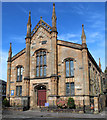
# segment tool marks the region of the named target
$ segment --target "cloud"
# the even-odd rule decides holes
[[[100,30],[98,31],[102,31],[103,30],[104,32],[105,28],[105,16],[104,18],[105,14],[103,12],[103,14],[95,12],[91,12],[93,11],[90,12],[90,11],[87,13],[87,17],[86,22],[88,22],[90,24],[90,28],[93,28],[91,29],[96,28]]]
[[[38,11],[39,13],[48,14],[48,11],[45,9],[39,8]]]
[[[90,37],[94,38],[98,37],[99,33],[97,32],[93,32],[95,33],[90,34]]]
[[[11,35],[9,38],[11,42],[20,43],[25,43],[25,38],[26,36],[15,35]]]
[[[68,34],[62,34],[58,36],[58,39],[70,41],[79,36],[76,34],[70,33],[66,33]]]
[[[28,15],[29,11],[28,11],[20,5],[19,4],[17,5],[22,12]]]
[[[75,42],[75,43],[79,41],[80,40],[76,38],[79,36],[79,35],[71,33],[66,33],[68,34],[62,34],[58,36],[58,39],[68,41]]]
[[[87,32],[86,35],[87,39],[87,43],[94,43],[99,46],[100,45],[100,46],[104,46],[104,44],[102,45],[99,44],[101,44],[105,42],[105,37],[100,30],[100,32],[96,32],[90,31],[92,32]]]
[[[105,29],[105,25],[104,21],[100,20],[96,20],[96,22],[92,22],[94,23],[90,26],[93,28],[100,28],[100,30],[103,29],[104,30]]]

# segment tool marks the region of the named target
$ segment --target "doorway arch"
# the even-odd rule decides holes
[[[36,102],[37,100],[37,106],[45,106],[46,100],[46,86],[41,84],[39,86],[38,84],[35,88],[37,98]]]

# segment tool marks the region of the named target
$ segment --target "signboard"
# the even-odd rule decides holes
[[[14,94],[14,90],[11,90],[11,96],[15,95]]]
[[[45,103],[45,107],[48,107],[49,105],[49,103]]]

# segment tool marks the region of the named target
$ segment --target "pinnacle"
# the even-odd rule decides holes
[[[82,24],[82,33],[81,37],[82,41],[84,39],[86,39],[85,33],[84,30],[84,24]]]

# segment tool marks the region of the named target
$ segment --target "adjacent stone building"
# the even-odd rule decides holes
[[[29,16],[27,26],[27,34],[25,39],[26,41],[26,48],[25,48],[14,56],[12,56],[12,52],[11,43],[9,53],[7,64],[7,97],[10,101],[11,106],[27,106],[31,108],[37,107],[40,106],[45,106],[45,103],[49,103],[49,106],[57,105],[56,104],[57,99],[67,99],[70,97],[74,98],[76,106],[85,106],[85,109],[90,108],[90,104],[94,104],[94,109],[97,113],[99,108],[98,103],[98,99],[102,89],[101,86],[101,80],[102,74],[100,60],[99,61],[99,67],[96,62],[90,53],[87,47],[86,40],[86,38],[84,30],[84,25],[82,25],[82,34],[81,36],[82,44],[79,44],[56,39],[58,38],[57,37],[58,31],[57,32],[56,21],[57,19],[55,11],[55,4],[53,4],[52,21],[52,27],[42,20],[42,16],[38,23],[32,31],[31,30],[31,14],[29,11]]]
[[[3,80],[0,80],[0,99],[3,101],[6,97],[6,84],[7,82]]]

